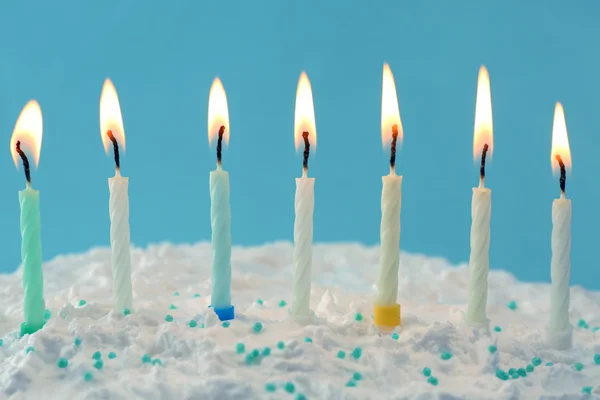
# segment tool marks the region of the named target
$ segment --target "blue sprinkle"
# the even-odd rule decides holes
[[[226,321],[222,323],[222,327],[227,328],[230,326],[230,322],[228,321]]]
[[[510,368],[508,372],[508,374],[512,376],[513,375],[517,374],[517,370],[514,368]]]
[[[584,319],[580,319],[578,322],[578,326],[579,328],[588,329],[589,327],[587,323]]]
[[[141,359],[143,363],[151,363],[152,359],[151,358],[148,354],[144,354]]]
[[[449,352],[445,352],[441,354],[441,359],[444,360],[448,360],[452,358],[452,354]]]
[[[168,307],[170,308],[168,309],[175,310],[178,308],[174,305],[172,304]]]
[[[600,354],[595,354],[593,358],[594,362],[596,365],[600,365]]]
[[[124,316],[126,316],[131,314],[131,310],[128,308],[124,308],[122,312]]]
[[[263,305],[263,300],[261,299],[257,299],[256,301],[259,305]]]
[[[505,381],[509,379],[509,375],[503,370],[502,369],[498,369],[496,372],[496,376],[500,379]]]
[[[391,336],[393,340],[398,340],[399,338],[399,334],[395,332],[391,334]]]
[[[162,363],[160,359],[157,358],[152,360],[152,364],[155,365],[162,366]]]
[[[111,359],[117,358],[116,357],[116,353],[114,352],[109,352],[108,354],[108,358]]]
[[[102,360],[101,359],[97,359],[92,366],[98,370],[102,370],[104,364]]]
[[[0,348],[3,344],[3,341],[4,340],[0,339]]]
[[[269,356],[271,354],[271,350],[270,347],[266,347],[262,350],[261,355],[264,357]]]
[[[340,359],[344,359],[346,355],[345,351],[341,350],[339,352],[338,350],[337,357]]]
[[[502,330],[503,329],[499,326],[495,326],[494,329],[495,332],[501,332]]]
[[[430,376],[427,381],[429,383],[434,386],[437,386],[438,384],[438,379],[436,377]]]
[[[241,354],[245,352],[245,345],[242,343],[237,343],[236,346],[236,353]]]
[[[584,367],[584,365],[583,364],[579,362],[574,365],[574,367],[577,371],[581,371]]]
[[[179,296],[179,291],[178,293],[177,291],[172,294],[175,296]]]
[[[83,376],[84,381],[89,382],[93,380],[93,376],[92,372],[85,372]]]
[[[46,321],[50,319],[51,317],[51,311],[47,309],[46,309],[44,313],[44,318]]]
[[[509,308],[514,311],[515,310],[518,308],[517,305],[516,301],[513,300],[511,301],[507,304],[508,308]]]
[[[260,351],[257,349],[253,349],[250,354],[255,358],[260,356]]]
[[[170,322],[174,321],[173,320],[173,316],[169,314],[168,313],[165,317],[165,321]]]
[[[285,347],[285,345],[283,341],[279,341],[277,344],[277,348],[281,350],[283,350]]]
[[[250,364],[253,363],[255,357],[252,356],[252,353],[248,353],[245,357],[245,362],[246,364]]]
[[[355,316],[355,320],[358,321],[362,321],[363,319],[363,317],[361,313],[359,312],[360,313],[356,313]]]
[[[346,387],[354,387],[356,386],[356,382],[353,380],[351,380],[346,383]]]
[[[526,372],[533,372],[535,367],[531,364],[528,364],[525,369],[526,369]]]
[[[60,368],[66,368],[68,365],[68,360],[64,358],[59,358],[58,363],[57,361],[57,366]]]
[[[431,369],[427,367],[423,368],[422,372],[425,377],[429,377],[431,374]]]
[[[188,324],[190,328],[195,328],[197,326],[197,322],[195,320],[191,320]]]
[[[304,342],[308,343],[312,343],[314,341],[309,337],[305,337]]]
[[[97,360],[101,359],[102,355],[101,357],[101,352],[99,351],[97,351],[93,353],[92,358],[92,359]]]
[[[304,394],[300,393],[298,393],[295,398],[295,400],[307,400],[307,398]]]
[[[268,392],[275,392],[276,390],[276,385],[272,383],[266,383],[265,386],[265,390]]]
[[[582,394],[586,394],[591,395],[591,394],[593,387],[591,386],[584,386],[586,387],[582,387],[581,392]]]
[[[262,329],[263,327],[261,323],[260,322],[256,322],[253,326],[253,330],[255,333],[259,333]]]
[[[496,352],[497,350],[497,346],[493,345],[491,345],[488,347],[488,351],[492,354]]]
[[[284,386],[284,390],[289,393],[294,393],[295,389],[295,387],[293,383],[291,382],[286,382]]]
[[[363,375],[359,372],[354,372],[353,375],[352,379],[356,381],[359,381],[363,379]]]
[[[82,342],[80,338],[76,337],[74,340],[74,344],[76,347],[80,346]]]
[[[531,361],[533,365],[533,366],[537,366],[541,365],[542,361],[539,357],[534,357],[534,359],[533,357]]]
[[[193,296],[194,298],[198,298],[201,297],[199,293],[195,293]]]
[[[279,302],[279,307],[285,307],[287,305],[286,301],[282,300]]]
[[[545,365],[549,367],[555,365],[551,362],[547,362]]]
[[[523,368],[518,368],[517,372],[521,377],[525,377],[527,374],[526,370]]]
[[[31,347],[27,347],[26,350],[26,354],[30,354],[28,353],[33,352],[35,351],[34,347],[30,346]]]
[[[600,327],[594,327],[592,331],[594,332],[594,333],[599,331],[600,329]]]
[[[361,356],[362,354],[362,350],[359,346],[352,351],[351,356],[355,359],[359,359]]]
[[[78,304],[81,308],[82,306],[86,305],[86,301],[84,300],[80,300]]]

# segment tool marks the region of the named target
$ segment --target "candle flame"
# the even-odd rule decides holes
[[[479,71],[476,100],[475,121],[474,131],[473,152],[474,158],[477,162],[481,158],[484,145],[488,145],[487,157],[491,159],[493,152],[493,124],[491,99],[490,82],[488,70],[482,65]]]
[[[296,150],[301,150],[304,146],[303,132],[308,132],[309,134],[308,139],[312,150],[316,149],[317,141],[317,136],[311,83],[306,73],[302,72],[299,79],[297,88],[295,108],[294,129],[294,141]]]
[[[555,108],[552,136],[551,163],[553,172],[556,173],[560,170],[560,166],[556,157],[558,155],[560,156],[567,170],[570,171],[572,167],[572,161],[567,131],[563,105],[559,102],[557,102]]]
[[[17,169],[19,166],[20,157],[16,149],[16,143],[19,141],[21,145],[21,149],[32,157],[34,166],[38,167],[42,143],[43,127],[43,121],[41,109],[37,101],[31,99],[21,111],[14,128],[10,143],[10,151]]]
[[[126,145],[125,135],[120,105],[117,92],[111,80],[107,78],[104,83],[101,94],[100,101],[100,130],[101,137],[105,150],[108,154],[109,150],[112,146],[112,142],[107,133],[110,130],[120,146],[120,148],[124,153]]]
[[[384,148],[390,147],[392,140],[393,126],[396,125],[398,132],[397,142],[399,146],[403,139],[403,130],[400,115],[397,95],[394,77],[390,67],[387,63],[384,63],[383,69],[382,90],[381,124],[382,142]]]
[[[221,81],[219,78],[215,78],[211,86],[209,94],[208,111],[208,134],[209,146],[218,137],[218,133],[221,127],[225,127],[223,134],[223,142],[227,145],[229,141],[230,132],[228,106],[226,93]]]

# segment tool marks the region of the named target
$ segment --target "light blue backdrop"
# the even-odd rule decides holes
[[[231,173],[233,244],[250,245],[292,238],[294,178],[301,174],[301,157],[295,154],[293,143],[294,97],[300,71],[306,70],[312,82],[320,146],[310,168],[316,180],[315,240],[320,242],[357,241],[372,245],[379,241],[381,176],[388,171],[388,157],[380,147],[381,69],[386,60],[394,71],[406,139],[398,158],[398,171],[404,174],[401,249],[463,261],[468,260],[471,188],[478,183],[478,169],[471,158],[477,71],[485,63],[491,74],[496,149],[486,181],[493,191],[491,266],[511,270],[521,279],[549,281],[551,202],[559,194],[558,179],[552,177],[550,166],[551,129],[555,100],[564,103],[574,163],[573,175],[567,181],[567,194],[573,199],[572,282],[600,290],[599,235],[600,56],[596,45],[600,34],[600,3],[591,1],[272,1],[133,1],[30,0],[1,2],[0,8],[0,126],[5,150],[0,155],[0,233],[3,271],[13,271],[21,261],[17,193],[24,185],[23,173],[15,170],[9,152],[9,139],[19,111],[30,98],[38,99],[43,110],[45,131],[40,168],[33,175],[34,186],[41,189],[44,259],[109,243],[108,194],[107,178],[115,172],[112,160],[105,155],[99,134],[98,103],[103,80],[109,75],[119,91],[129,150],[122,160],[123,173],[130,177],[131,235],[136,246],[160,241],[191,242],[210,239],[208,174],[216,162],[206,138],[208,90],[214,76],[220,76],[227,91],[232,129],[230,147],[224,154],[224,165]]]

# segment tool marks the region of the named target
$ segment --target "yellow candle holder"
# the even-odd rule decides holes
[[[374,305],[374,322],[376,326],[383,328],[393,328],[401,324],[401,308],[399,304],[395,304],[393,305]]]

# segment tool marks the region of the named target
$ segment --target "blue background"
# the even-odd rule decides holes
[[[306,70],[312,82],[319,141],[316,157],[311,159],[311,175],[316,176],[315,242],[359,241],[373,246],[379,239],[381,176],[388,172],[388,155],[382,151],[380,136],[381,73],[384,60],[390,63],[395,75],[405,135],[397,170],[404,175],[401,249],[446,257],[454,262],[468,261],[471,189],[478,184],[478,169],[471,158],[477,73],[481,63],[490,69],[496,150],[485,181],[493,191],[491,266],[510,270],[523,280],[549,281],[551,202],[559,194],[558,179],[552,176],[550,165],[551,128],[555,101],[564,103],[574,163],[573,175],[567,181],[567,193],[573,200],[572,251],[572,282],[600,289],[600,267],[597,262],[600,190],[598,185],[600,132],[600,58],[596,43],[600,35],[600,2],[531,1],[231,1],[22,1],[10,0],[0,5],[0,127],[6,147],[0,158],[0,234],[3,272],[13,271],[21,261],[17,191],[24,187],[23,172],[15,170],[9,152],[9,139],[21,108],[33,97],[40,102],[44,115],[44,139],[39,170],[33,174],[34,187],[41,189],[44,259],[109,243],[108,179],[114,172],[113,160],[105,155],[99,134],[98,103],[103,80],[110,76],[119,92],[128,146],[122,162],[124,175],[130,177],[131,233],[134,244],[142,246],[157,241],[192,242],[210,239],[208,175],[215,164],[215,153],[208,147],[206,129],[208,91],[214,76],[220,76],[227,92],[232,129],[230,147],[224,154],[224,165],[231,175],[234,244],[253,245],[292,237],[294,180],[301,172],[301,159],[292,146],[295,90],[300,72]]]

